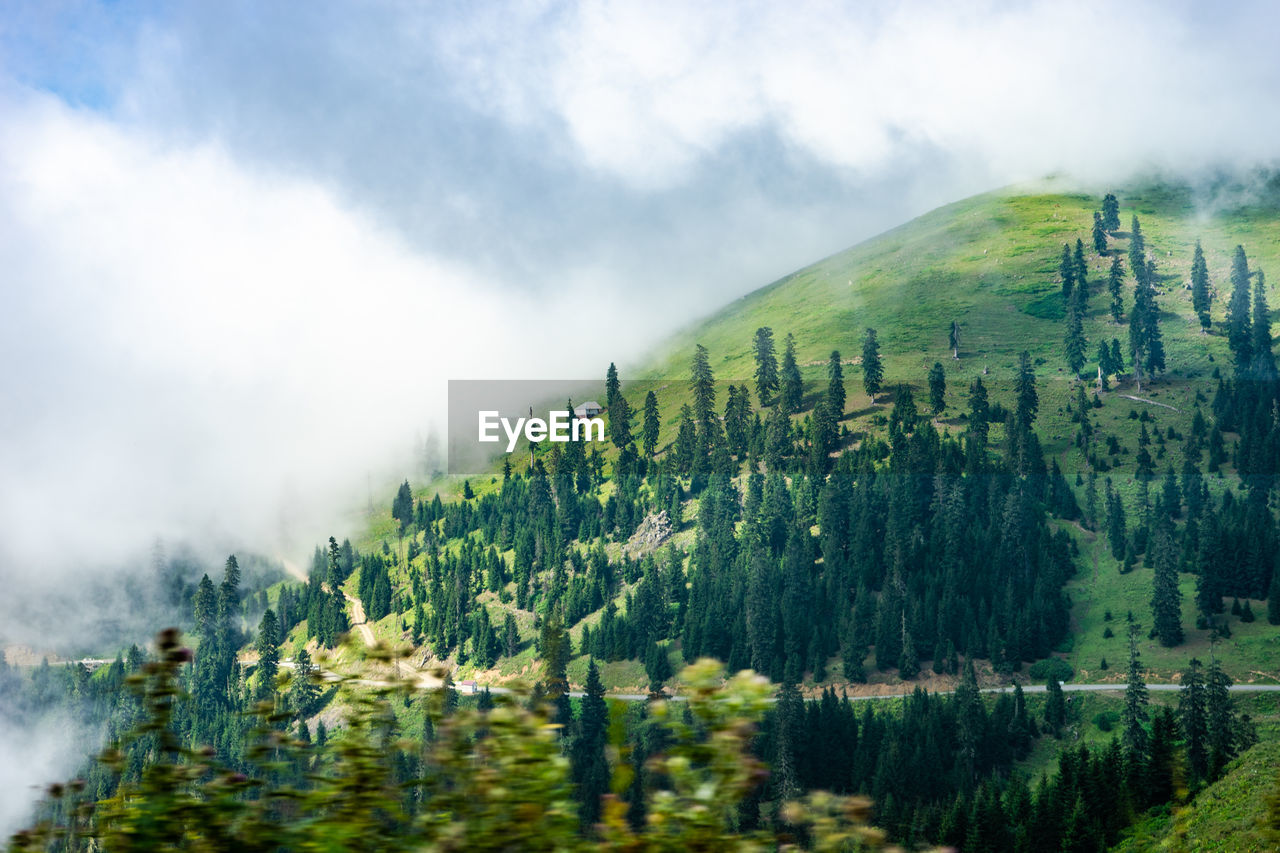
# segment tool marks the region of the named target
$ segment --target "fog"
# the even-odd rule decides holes
[[[1259,2],[1207,9],[1192,3],[662,3],[402,4],[186,4],[33,0],[8,4],[0,24],[0,428],[0,640],[49,647],[86,638],[96,605],[75,594],[142,563],[157,536],[213,560],[238,549],[298,558],[326,535],[358,535],[369,491],[416,474],[415,446],[443,422],[446,379],[602,376],[609,360],[627,367],[668,333],[747,291],[940,204],[997,186],[1056,174],[1097,189],[1144,171],[1243,170],[1276,159],[1280,65],[1274,58],[1275,7]],[[9,748],[0,765],[29,764]]]

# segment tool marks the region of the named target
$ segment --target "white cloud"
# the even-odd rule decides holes
[[[565,131],[572,154],[636,190],[658,190],[680,184],[742,131],[770,131],[807,156],[855,176],[884,169],[925,152],[931,157],[981,164],[1005,180],[1038,177],[1050,171],[1113,172],[1146,165],[1194,166],[1274,154],[1276,67],[1259,35],[1273,10],[1260,7],[1221,12],[1218,30],[1197,19],[1196,8],[1162,3],[1020,3],[909,3],[878,7],[830,2],[711,4],[669,2],[576,4],[569,13],[545,17],[526,39],[481,40],[472,29],[463,43],[492,61],[465,67],[464,85],[482,103],[516,123],[539,115]],[[450,45],[457,30],[444,29],[440,43]]]
[[[541,299],[408,248],[399,237],[310,181],[244,169],[216,146],[174,148],[34,95],[7,100],[0,132],[0,252],[7,303],[0,327],[5,364],[0,393],[15,405],[0,420],[0,516],[7,520],[0,561],[10,593],[0,623],[20,623],[22,588],[57,583],[144,551],[155,535],[212,546],[308,549],[320,535],[357,533],[339,513],[362,504],[369,472],[375,485],[409,472],[413,441],[441,416],[447,378],[592,375],[601,371],[589,340],[565,348],[567,318],[600,329],[617,300],[582,281]],[[645,338],[640,328],[599,339],[598,346],[624,351]]]

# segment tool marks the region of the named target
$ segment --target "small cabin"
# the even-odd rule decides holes
[[[603,409],[599,403],[595,401],[588,401],[574,408],[574,414],[575,418],[591,418],[599,416],[602,413]]]
[[[458,692],[462,694],[471,695],[478,693],[478,683],[474,680],[465,680],[458,683],[457,688]]]

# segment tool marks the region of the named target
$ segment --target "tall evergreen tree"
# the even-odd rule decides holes
[[[1208,272],[1207,263],[1199,240],[1196,241],[1191,270],[1192,301],[1203,331],[1208,331],[1211,324],[1210,312],[1212,299],[1211,285]]]
[[[691,364],[691,374],[690,387],[693,399],[693,413],[699,428],[705,431],[716,418],[714,376],[709,361],[709,351],[701,344],[697,344]]]
[[[946,377],[945,372],[940,362],[935,362],[929,373],[928,380],[930,392],[930,405],[935,416],[940,415],[946,408],[945,396],[946,386]]]
[[[1141,231],[1140,222],[1135,214],[1132,220],[1128,254],[1129,268],[1133,275],[1137,285],[1147,284],[1147,265],[1144,236]]]
[[[1114,233],[1120,229],[1119,204],[1116,196],[1111,193],[1107,193],[1104,198],[1102,208],[1102,223],[1105,230],[1109,233]]]
[[[1093,217],[1092,238],[1095,251],[1100,255],[1105,255],[1107,250],[1107,240],[1105,228],[1103,226],[1102,217],[1100,213],[1095,210]]]
[[[1192,657],[1182,676],[1178,702],[1178,716],[1182,728],[1189,770],[1194,783],[1203,783],[1208,777],[1208,736],[1205,680],[1200,661]]]
[[[1016,400],[1016,422],[1023,429],[1029,431],[1037,416],[1039,402],[1036,387],[1036,379],[1029,352],[1025,350],[1020,353],[1014,388]]]
[[[1165,516],[1158,525],[1152,541],[1154,570],[1152,603],[1154,630],[1161,644],[1168,647],[1179,645],[1184,638],[1181,622],[1181,593],[1178,586],[1178,565],[1180,554],[1172,529],[1172,522]]]
[[[619,391],[614,394],[608,413],[609,423],[608,423],[611,442],[620,450],[624,448],[631,443],[633,439],[631,429],[632,411],[630,405],[623,394]]]
[[[255,647],[259,656],[257,671],[257,696],[264,699],[273,696],[275,691],[275,679],[278,672],[280,652],[279,648],[280,638],[279,624],[275,612],[269,607],[264,613],[260,622]]]
[[[1228,344],[1233,355],[1237,375],[1244,376],[1253,360],[1252,346],[1251,297],[1251,276],[1246,255],[1242,246],[1237,245],[1234,252],[1230,276],[1232,291],[1227,309],[1227,332]]]
[[[1059,273],[1062,297],[1065,305],[1070,305],[1073,299],[1077,273],[1077,268],[1074,262],[1069,245],[1064,243],[1062,248],[1059,266]]]
[[[780,373],[781,394],[783,411],[789,414],[799,412],[803,404],[803,385],[801,375],[796,358],[794,337],[788,332],[784,342],[784,349]]]
[[[1064,353],[1066,361],[1073,374],[1078,377],[1086,361],[1087,342],[1083,331],[1083,312],[1079,295],[1071,299],[1068,307],[1064,343]]]
[[[1119,254],[1113,256],[1108,276],[1108,291],[1111,297],[1110,310],[1113,320],[1117,323],[1121,321],[1123,314],[1123,293],[1122,289],[1124,276],[1124,271]]]
[[[1272,350],[1271,321],[1266,292],[1265,277],[1262,271],[1258,269],[1254,286],[1251,345],[1252,357],[1252,377],[1261,382],[1274,382],[1277,377],[1275,357]]]
[[[1084,245],[1081,239],[1077,238],[1073,256],[1074,274],[1079,298],[1083,304],[1087,305],[1088,297],[1088,268],[1085,258]]]
[[[756,329],[753,345],[756,364],[755,381],[757,396],[761,406],[766,408],[772,404],[773,398],[779,387],[779,374],[772,329],[766,326]]]
[[[1127,682],[1122,713],[1123,733],[1122,741],[1131,764],[1138,764],[1146,760],[1148,753],[1149,736],[1144,725],[1148,718],[1149,697],[1138,650],[1139,625],[1131,620],[1127,625],[1128,652]]]
[[[612,361],[607,369],[605,386],[606,394],[606,407],[612,409],[615,399],[620,389],[620,383],[616,366]]]
[[[1153,288],[1148,281],[1140,281],[1135,286],[1135,301],[1130,315],[1129,342],[1139,390],[1143,373],[1150,377],[1165,369],[1165,357],[1162,336],[1159,326],[1159,308],[1155,301]]]
[[[572,776],[577,788],[580,821],[584,830],[589,830],[600,821],[602,797],[609,792],[610,772],[605,752],[609,719],[604,690],[594,658],[589,660],[585,693],[582,699],[576,734],[570,752]]]
[[[826,400],[831,414],[837,422],[842,419],[845,411],[846,394],[844,384],[841,356],[838,350],[833,350],[830,355],[828,365],[828,384]]]
[[[879,345],[875,329],[867,327],[862,350],[863,385],[866,392],[873,402],[876,395],[880,390],[884,372],[879,351]]]
[[[656,452],[660,432],[661,422],[656,395],[651,389],[646,395],[643,412],[642,443],[645,456],[651,459]]]

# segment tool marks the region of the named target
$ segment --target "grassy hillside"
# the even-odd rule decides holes
[[[1256,746],[1234,761],[1224,777],[1198,794],[1190,805],[1169,815],[1152,817],[1131,829],[1128,838],[1114,849],[1119,853],[1142,853],[1146,851],[1213,851],[1217,853],[1260,853],[1277,849],[1280,837],[1265,828],[1269,800],[1280,795],[1280,780],[1276,769],[1280,761],[1280,743],[1264,743]]]
[[[647,390],[657,389],[663,421],[660,451],[674,440],[678,410],[688,401],[688,364],[696,343],[708,348],[718,381],[747,382],[755,371],[750,342],[757,327],[771,326],[780,353],[784,336],[793,333],[806,386],[806,407],[826,385],[826,361],[833,348],[842,352],[848,401],[843,425],[856,436],[882,431],[891,404],[885,392],[873,403],[863,391],[859,356],[866,327],[878,329],[888,389],[901,382],[915,386],[918,405],[926,406],[928,369],[939,361],[947,373],[947,411],[935,422],[940,429],[961,432],[969,382],[981,375],[995,402],[1012,405],[1011,381],[1019,352],[1029,350],[1036,368],[1041,403],[1036,427],[1046,452],[1073,481],[1088,466],[1075,444],[1071,410],[1078,388],[1063,358],[1063,304],[1057,266],[1063,244],[1084,240],[1091,295],[1085,328],[1090,356],[1100,340],[1119,339],[1127,352],[1127,325],[1111,320],[1105,282],[1112,254],[1126,254],[1131,216],[1139,216],[1149,254],[1155,259],[1168,372],[1138,392],[1128,377],[1099,396],[1103,407],[1092,412],[1103,442],[1114,436],[1118,450],[1106,455],[1109,476],[1134,518],[1138,488],[1133,472],[1140,423],[1157,439],[1151,450],[1158,473],[1181,462],[1180,441],[1164,436],[1186,434],[1197,404],[1208,414],[1220,367],[1230,374],[1227,344],[1218,327],[1225,315],[1230,253],[1243,243],[1253,267],[1280,279],[1280,209],[1265,205],[1207,208],[1188,188],[1159,183],[1118,191],[1123,229],[1111,237],[1106,256],[1093,251],[1089,228],[1103,198],[1049,184],[1002,189],[943,207],[743,297],[671,338],[652,358],[622,372],[624,392],[637,411]],[[1122,575],[1105,542],[1076,524],[1066,524],[1080,547],[1080,572],[1071,585],[1073,638],[1058,650],[1079,672],[1078,680],[1102,681],[1120,678],[1124,655],[1123,630],[1103,635],[1128,615],[1149,626],[1150,568]],[[1265,622],[1265,602],[1253,601],[1258,620],[1247,625],[1231,617],[1232,637],[1212,650],[1238,682],[1280,681],[1280,632]],[[1194,630],[1193,576],[1183,575],[1185,644],[1170,650],[1145,641],[1141,650],[1154,680],[1174,680],[1189,656],[1209,657],[1208,632]],[[1187,283],[1195,240],[1202,240],[1214,289],[1213,331],[1204,335],[1193,313]],[[362,548],[395,541],[394,524],[384,510],[372,523]],[[376,628],[381,637],[403,636],[402,617],[393,615]],[[953,359],[947,341],[952,320],[961,324],[960,359]],[[1229,463],[1219,478],[1209,474],[1210,489],[1218,493],[1235,481]],[[460,483],[436,483],[418,494],[456,496]],[[470,480],[478,494],[496,487],[489,477]],[[1125,275],[1125,310],[1132,304],[1133,277]],[[618,686],[634,686],[635,672],[618,672]],[[501,671],[520,671],[530,661],[510,661]],[[533,636],[532,624],[520,618],[521,635]],[[1000,425],[993,426],[992,442],[1002,439]],[[408,577],[400,567],[392,579]],[[697,513],[691,504],[685,522]]]

